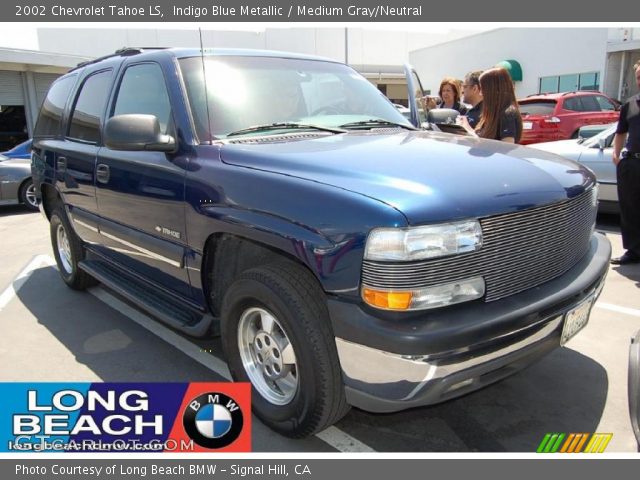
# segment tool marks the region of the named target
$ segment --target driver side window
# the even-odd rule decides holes
[[[149,63],[130,66],[126,70],[121,81],[116,101],[112,115],[131,114],[148,114],[156,116],[160,124],[161,132],[166,133],[170,130],[171,112],[170,102],[163,74],[159,64]]]

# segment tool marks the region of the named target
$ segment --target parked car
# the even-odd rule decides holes
[[[31,154],[32,138],[17,145],[9,150],[4,152],[0,152],[0,154],[8,158],[21,159],[31,159]]]
[[[579,129],[578,135],[578,139],[585,139],[590,138],[600,133],[608,128],[612,124],[601,124],[599,125],[592,125],[584,126]]]
[[[638,451],[640,451],[640,329],[632,338],[629,352],[628,375],[628,402],[630,415],[632,426],[638,445]]]
[[[523,134],[520,144],[527,144],[578,138],[580,128],[587,125],[606,124],[617,121],[619,114],[613,101],[602,93],[589,91],[559,93],[532,95],[518,101],[523,118]]]
[[[584,327],[607,274],[611,248],[605,237],[595,232],[596,200],[595,175],[581,165],[546,152],[479,138],[419,130],[415,72],[407,67],[411,123],[373,85],[347,65],[317,57],[264,51],[175,49],[127,49],[80,66],[53,82],[42,107],[35,131],[32,161],[41,208],[49,221],[53,251],[63,282],[79,291],[99,281],[175,329],[193,336],[219,335],[232,378],[253,384],[252,409],[268,426],[290,437],[308,436],[338,421],[352,405],[374,412],[389,412],[446,401],[504,378],[565,343]]]
[[[38,210],[38,205],[37,201],[31,173],[31,164],[30,160],[9,158],[0,153],[0,204],[3,205],[21,203],[30,210]]]
[[[616,168],[612,161],[612,144],[617,124],[608,124],[606,129],[592,138],[539,143],[531,146],[533,148],[540,149],[560,155],[571,160],[577,161],[591,169],[595,173],[599,187],[598,191],[599,211],[606,213],[619,213],[617,186]]]

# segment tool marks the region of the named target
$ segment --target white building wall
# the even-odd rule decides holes
[[[600,88],[605,85],[605,71],[608,29],[603,28],[520,28],[498,29],[410,52],[410,61],[420,76],[424,88],[437,92],[442,77],[451,76],[462,79],[470,71],[487,69],[504,60],[516,60],[521,64],[523,72],[523,82],[516,82],[516,95],[521,97],[538,92],[539,77],[596,71],[600,72]]]
[[[87,28],[46,28],[38,28],[38,46],[43,51],[95,57],[105,55],[125,46],[150,46],[198,47],[200,43],[198,30]],[[250,48],[288,51],[323,56],[341,61],[345,61],[345,28],[268,28],[261,32],[241,31],[202,30],[204,47],[233,48]],[[348,28],[349,63],[360,65],[401,65],[408,61],[410,50],[469,35],[467,30],[451,30],[445,33],[395,31]]]

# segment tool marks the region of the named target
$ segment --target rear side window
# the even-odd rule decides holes
[[[130,114],[148,114],[156,116],[160,124],[161,132],[166,133],[170,122],[171,114],[170,102],[163,74],[160,65],[153,63],[130,66],[126,69],[121,82],[114,108],[113,115]]]
[[[97,144],[100,140],[100,120],[106,104],[112,73],[111,69],[91,75],[84,82],[76,99],[75,105],[72,112],[68,135],[72,139],[80,140]]]
[[[585,111],[579,97],[569,97],[571,98],[566,98],[563,103],[563,108],[566,110],[579,112],[581,111]]]
[[[51,86],[43,103],[39,115],[34,132],[34,136],[39,137],[54,137],[60,135],[62,117],[66,103],[72,88],[75,83],[77,75],[70,75],[54,82]]]
[[[566,110],[582,112],[592,112],[601,110],[599,105],[594,96],[578,96],[574,97],[571,97],[564,100],[563,108]]]
[[[519,107],[522,115],[550,115],[554,112],[556,105],[556,101],[544,100],[538,101],[527,101],[519,102]]]

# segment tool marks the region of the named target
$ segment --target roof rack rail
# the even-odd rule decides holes
[[[139,54],[149,50],[162,50],[170,47],[124,47],[117,50],[112,54],[107,55],[83,62],[78,63],[76,66],[68,71],[71,72],[80,68],[111,58],[118,56],[129,56]]]

